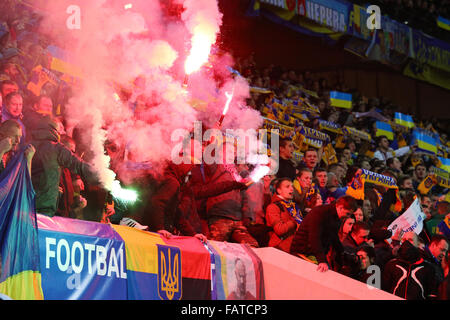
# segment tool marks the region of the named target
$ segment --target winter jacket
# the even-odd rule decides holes
[[[288,178],[292,181],[295,180],[296,176],[296,167],[293,162],[294,161],[284,159],[280,157],[279,158],[279,163],[278,170],[276,174],[277,179],[278,178]]]
[[[159,184],[155,192],[152,197],[152,205],[153,211],[144,218],[144,223],[148,225],[152,231],[165,230],[172,232],[177,231],[184,235],[191,236],[201,232],[201,226],[200,217],[197,210],[196,200],[198,199],[216,196],[225,192],[231,192],[243,187],[243,184],[234,181],[222,181],[203,184],[185,182],[188,172],[194,167],[191,165],[175,165],[171,163],[167,167],[165,171],[164,178]]]
[[[36,208],[37,212],[50,216],[54,216],[57,210],[59,197],[59,186],[62,167],[69,169],[72,173],[80,175],[84,179],[90,184],[95,185],[100,184],[99,179],[97,174],[89,164],[83,161],[69,150],[69,149],[59,142],[59,136],[56,123],[49,118],[45,118],[32,132],[32,144],[37,149],[32,161],[32,180],[36,195]]]
[[[382,289],[386,291],[408,300],[419,300],[432,299],[437,297],[437,283],[433,268],[430,263],[421,258],[419,249],[415,247],[409,242],[405,241],[401,246],[398,253],[398,257],[389,261],[384,268],[382,275]]]
[[[245,215],[248,213],[243,210],[246,206],[244,202],[246,200],[241,191],[242,190],[233,190],[216,196],[210,197],[207,199],[206,208],[208,219],[214,217],[223,217],[237,221],[241,221],[247,217],[254,220],[254,217],[249,217]],[[227,171],[223,165],[219,164],[214,164],[207,167],[209,182],[214,183],[229,181],[235,181],[235,179],[231,173]]]
[[[266,218],[267,226],[271,227],[272,231],[269,232],[269,237],[270,237],[268,245],[270,247],[275,247],[286,252],[290,252],[291,243],[294,237],[295,232],[298,228],[298,224],[292,216],[285,207],[281,204],[282,198],[275,194],[272,198],[272,203],[267,207],[266,212]]]
[[[327,263],[326,255],[332,246],[335,249],[338,256],[343,252],[343,247],[340,241],[338,234],[340,226],[340,220],[338,217],[336,209],[336,204],[334,201],[333,203],[316,207],[312,209],[310,213],[304,218],[294,236],[291,247],[291,254],[300,253],[306,255],[314,255],[319,263]]]

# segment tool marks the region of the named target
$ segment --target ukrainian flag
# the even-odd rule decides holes
[[[394,136],[392,128],[388,123],[380,121],[377,121],[376,124],[376,137],[384,135],[385,136],[390,140],[392,141],[394,138]]]
[[[32,300],[43,299],[41,280],[37,226],[35,204],[35,194],[27,166],[23,147],[11,160],[7,167],[0,175],[0,259],[0,293],[16,300]]]
[[[352,107],[352,94],[345,93],[336,91],[330,91],[330,96],[331,106],[339,107],[342,108],[351,109]]]
[[[408,128],[412,128],[416,126],[415,125],[413,121],[412,116],[403,114],[398,112],[395,112],[395,123],[404,126]]]
[[[440,15],[437,19],[437,25],[441,28],[450,31],[450,20],[446,19],[441,16]]]
[[[417,151],[425,152],[427,153],[436,154],[437,152],[437,144],[435,140],[432,137],[418,131],[419,130],[414,130],[412,135],[412,139],[413,143],[416,143],[418,147]]]
[[[439,157],[438,158],[441,165],[440,166],[441,169],[445,170],[450,173],[450,159]]]

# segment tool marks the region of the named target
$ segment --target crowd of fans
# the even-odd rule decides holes
[[[407,299],[449,299],[449,239],[439,231],[439,225],[450,213],[450,203],[444,198],[448,190],[438,185],[423,195],[418,189],[434,162],[434,157],[415,152],[416,145],[405,146],[402,152],[393,152],[386,137],[378,136],[372,158],[366,154],[363,141],[346,137],[339,146],[334,136],[332,142],[337,152],[337,162],[328,165],[322,159],[323,149],[311,147],[304,151],[301,159],[294,160],[295,145],[290,137],[281,137],[278,152],[279,166],[276,175],[267,175],[254,184],[249,179],[250,165],[229,163],[221,164],[168,164],[163,176],[158,179],[151,177],[139,182],[140,196],[144,201],[123,209],[99,185],[99,180],[93,168],[80,157],[77,137],[68,135],[64,128],[65,120],[62,112],[70,88],[49,82],[40,89],[39,94],[27,87],[35,66],[49,67],[45,49],[49,41],[37,36],[35,26],[40,17],[12,1],[4,1],[0,16],[4,32],[1,36],[0,94],[2,107],[0,133],[1,170],[5,169],[14,152],[25,152],[31,169],[30,173],[36,193],[36,208],[38,213],[109,223],[118,223],[157,232],[167,237],[177,234],[212,240],[245,243],[253,247],[274,247],[317,264],[320,271],[332,270],[364,282],[371,276],[365,271],[372,265],[378,266],[382,273],[382,289]],[[331,89],[344,92],[350,91],[339,78],[335,84],[331,79],[317,78],[309,72],[298,72],[273,66],[259,69],[251,56],[237,61],[236,68],[252,86],[269,90],[273,93],[252,93],[248,105],[260,111],[270,99],[305,98],[319,107],[320,114],[305,121],[304,126],[318,128],[317,120],[322,119],[368,131],[375,138],[374,118],[370,116],[358,117],[355,112],[380,115],[392,120],[395,107],[384,99],[368,99],[361,95],[354,102],[353,111],[332,107],[328,94]],[[366,184],[364,200],[356,200],[343,191],[361,168],[392,177],[398,185],[401,202],[399,208],[395,189]],[[393,233],[386,228],[409,207],[415,197],[419,197],[423,209],[427,216],[422,233]],[[424,128],[440,133],[441,143],[447,145],[447,135],[441,121],[421,122]],[[305,88],[317,95],[308,97],[298,90],[292,90],[292,86]],[[235,147],[224,142],[222,151],[229,147]],[[113,146],[107,146],[107,151],[112,152]]]
[[[439,16],[448,20],[450,17],[450,4],[448,0],[375,0],[370,2],[371,4],[379,6],[382,14],[386,14],[392,19],[405,24],[415,29],[420,30],[430,35],[446,41],[450,39],[448,30],[446,30],[438,26],[437,21]],[[361,5],[367,3],[367,1],[357,0],[353,0],[353,2]]]

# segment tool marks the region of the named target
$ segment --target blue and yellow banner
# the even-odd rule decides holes
[[[434,138],[429,135],[426,134],[422,131],[420,131],[416,129],[417,130],[413,130],[411,142],[413,144],[417,144],[417,151],[419,152],[423,152],[431,154],[436,154],[437,152],[437,144]]]
[[[39,258],[39,248],[35,204],[35,194],[29,173],[26,159],[23,153],[24,149],[21,149],[10,161],[0,175],[0,259],[0,293],[16,300],[38,300],[43,299],[42,282]]]
[[[395,117],[394,115],[395,123],[404,126],[408,128],[412,128],[416,126],[415,125],[413,121],[412,116],[403,114],[404,113],[396,112],[395,113]]]
[[[352,107],[352,94],[342,92],[334,91],[330,91],[330,96],[331,106],[339,107],[340,108],[351,109]]]
[[[445,18],[441,16],[438,16],[437,20],[437,24],[439,27],[448,31],[450,31],[450,20]]]
[[[379,121],[377,121],[376,124],[376,137],[383,136],[383,135],[387,137],[388,139],[392,141],[394,138],[394,134],[391,125],[385,122]]]

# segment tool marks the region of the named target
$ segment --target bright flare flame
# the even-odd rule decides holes
[[[125,10],[130,9],[132,8],[132,4],[130,2],[128,5],[127,3],[124,7]]]
[[[264,166],[259,166],[254,169],[254,171],[250,174],[250,178],[254,183],[258,182],[258,181],[269,173],[270,169],[268,166],[262,165]]]
[[[225,92],[225,96],[227,97],[227,100],[222,114],[224,115],[228,112],[229,106],[233,97],[234,93],[234,87],[233,90],[231,93],[227,92]]]
[[[137,199],[137,192],[133,190],[125,189],[122,188],[119,181],[118,180],[114,180],[112,184],[111,194],[113,197],[126,202],[135,202]]]
[[[193,35],[192,40],[192,45],[190,53],[185,63],[185,74],[189,75],[194,72],[199,70],[203,64],[207,62],[208,60],[212,44],[211,37],[206,34],[201,32],[198,32]]]

